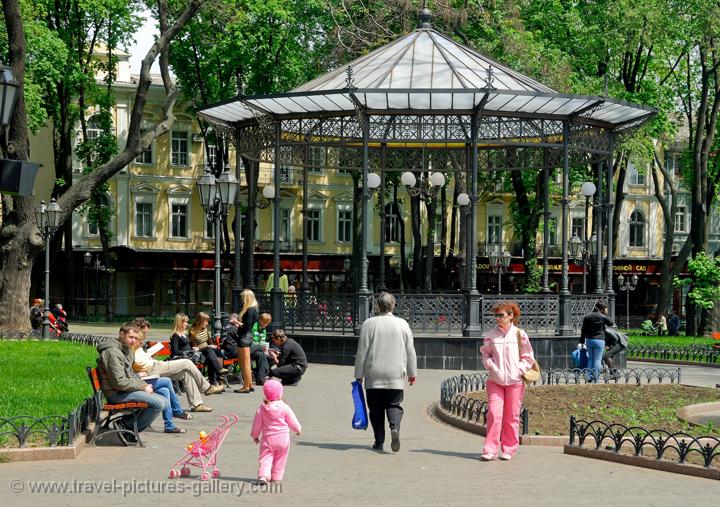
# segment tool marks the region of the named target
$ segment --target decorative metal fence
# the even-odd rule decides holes
[[[302,330],[328,331],[344,333],[353,333],[354,326],[357,321],[357,309],[355,305],[355,299],[353,294],[300,294],[286,294],[284,300],[284,313],[285,327],[291,331]]]
[[[446,411],[469,422],[486,424],[487,418],[487,402],[476,398],[465,396],[464,393],[481,391],[485,390],[488,378],[488,372],[469,373],[444,379],[440,387],[440,406]],[[614,373],[607,371],[602,372],[598,379],[598,383],[620,383],[640,385],[642,383],[651,384],[655,380],[659,383],[666,381],[670,383],[679,383],[681,379],[681,368],[671,369],[652,368],[638,369],[619,369]],[[549,385],[594,383],[588,379],[590,370],[568,369],[543,370],[540,380],[533,385]],[[521,411],[522,434],[528,434],[529,428],[529,412],[524,406]]]
[[[627,356],[635,358],[648,358],[666,360],[671,360],[714,363],[720,363],[720,349],[715,348],[711,345],[703,345],[699,344],[682,346],[662,344],[644,345],[637,345],[629,344],[627,348]]]
[[[511,300],[517,303],[521,312],[521,327],[533,333],[544,332],[554,334],[559,324],[560,301],[558,295],[519,295],[506,296],[498,295],[494,296],[488,295],[483,295],[481,305],[481,323],[483,331],[491,329],[496,325],[492,308],[498,303]]]
[[[711,436],[694,436],[683,432],[673,433],[660,429],[652,430],[635,426],[630,428],[620,424],[610,424],[598,420],[590,421],[578,420],[571,415],[569,445],[583,446],[587,438],[593,441],[595,450],[604,446],[605,450],[619,453],[625,448],[632,450],[635,456],[651,456],[657,459],[667,459],[681,463],[685,463],[689,457],[695,455],[700,457],[704,466],[709,468],[716,458],[720,466],[720,438]]]
[[[414,332],[433,333],[462,334],[465,322],[465,298],[463,294],[457,293],[439,293],[437,294],[395,294],[396,300],[396,308],[394,313],[407,321]]]
[[[20,448],[25,448],[29,444],[33,446],[47,446],[54,447],[71,445],[77,436],[87,429],[97,408],[95,397],[89,397],[82,404],[67,416],[48,416],[39,418],[31,416],[16,416],[8,418],[0,417],[0,446],[9,447],[14,443]]]
[[[595,305],[598,301],[602,301],[607,304],[607,296],[600,294],[589,294],[585,295],[577,294],[579,295],[573,294],[570,299],[571,326],[577,330],[581,329],[584,316],[588,313],[592,311]]]

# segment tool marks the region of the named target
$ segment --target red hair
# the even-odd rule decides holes
[[[509,301],[505,301],[496,304],[491,308],[494,313],[501,311],[509,314],[512,313],[513,317],[513,322],[515,325],[519,324],[519,320],[521,313],[519,306],[515,302]]]

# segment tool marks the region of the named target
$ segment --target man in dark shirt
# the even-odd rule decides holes
[[[596,382],[600,372],[602,359],[605,346],[605,327],[615,325],[607,314],[607,305],[602,301],[598,301],[595,306],[593,311],[585,315],[583,321],[579,344],[579,346],[585,345],[588,353],[588,381]]]
[[[229,317],[228,323],[223,330],[224,338],[221,346],[226,358],[231,359],[238,357],[238,340],[239,342],[238,333],[240,322],[239,317],[237,313],[232,313]]]
[[[268,376],[273,376],[279,378],[283,385],[296,385],[300,380],[307,369],[308,365],[306,356],[300,345],[294,340],[286,336],[283,330],[279,329],[273,332],[271,339],[272,344],[279,349],[279,356],[277,362],[277,366],[270,369]]]

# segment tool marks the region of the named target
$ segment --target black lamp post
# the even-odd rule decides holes
[[[96,275],[96,279],[94,303],[94,316],[96,321],[98,318],[98,302],[100,295],[99,279],[100,279],[99,273],[107,271],[108,268],[101,263],[100,256],[98,252],[93,261],[93,255],[88,251],[83,256],[85,268],[90,270],[94,270]]]
[[[230,207],[234,203],[238,188],[237,178],[226,168],[219,178],[215,178],[208,166],[204,173],[196,182],[202,206],[209,221],[214,222],[215,230],[214,238],[215,244],[215,252],[214,309],[214,335],[217,341],[222,333],[221,285],[220,242],[221,232],[221,221],[226,218]]]
[[[349,280],[349,276],[351,265],[352,263],[350,258],[346,257],[343,261],[344,273],[344,281],[346,289],[346,290],[350,291],[351,290]]]
[[[589,214],[590,199],[596,192],[596,187],[594,183],[588,181],[582,184],[581,191],[585,198],[585,204],[583,228],[583,239],[575,235],[569,240],[570,251],[576,265],[583,265],[583,294],[587,294],[587,272],[593,261],[597,252],[597,237],[595,233],[588,241],[587,226]]]
[[[50,312],[49,306],[50,296],[49,288],[50,280],[50,240],[52,236],[59,227],[62,211],[55,198],[52,198],[50,204],[46,206],[45,201],[41,201],[40,205],[36,207],[35,212],[36,224],[45,243],[45,300],[44,317],[42,325],[42,338],[47,340],[50,336],[50,322],[49,318]]]
[[[497,249],[496,249],[491,252],[489,257],[490,265],[492,269],[493,273],[497,273],[498,277],[498,294],[502,294],[501,287],[501,277],[503,272],[507,272],[510,265],[510,262],[512,257],[510,253],[505,249],[501,255]]]
[[[617,278],[619,291],[626,291],[626,329],[629,329],[629,299],[630,291],[636,290],[639,279],[636,273],[632,275],[634,276],[626,278],[620,273]]]
[[[9,125],[11,116],[14,109],[19,89],[18,85],[14,83],[14,78],[11,70],[0,62],[0,126],[4,127]]]

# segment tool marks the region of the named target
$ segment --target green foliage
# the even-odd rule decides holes
[[[541,281],[543,269],[538,263],[538,258],[532,258],[527,261],[525,266],[526,274],[521,290],[526,293],[539,293],[541,289]]]
[[[712,258],[708,256],[705,252],[701,252],[688,261],[688,270],[690,273],[690,277],[682,279],[676,277],[674,281],[676,286],[691,285],[691,289],[687,296],[697,305],[706,310],[712,310],[716,301],[720,300],[720,257]]]
[[[94,366],[97,354],[94,348],[84,345],[64,342],[42,341],[10,341],[0,340],[0,371],[4,371],[4,386],[0,393],[1,417],[10,417],[18,415],[30,415],[36,417],[55,415],[66,415],[75,408],[92,393],[85,370],[85,366]]]

